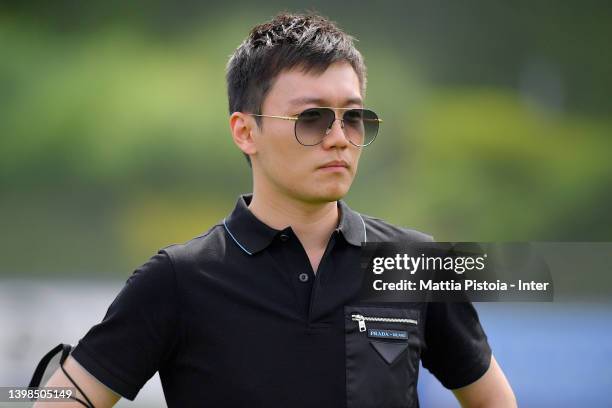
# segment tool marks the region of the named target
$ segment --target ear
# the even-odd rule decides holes
[[[232,137],[234,142],[242,152],[248,155],[252,155],[256,153],[257,150],[253,136],[253,129],[256,125],[254,119],[250,116],[241,112],[235,112],[230,115],[229,121]]]

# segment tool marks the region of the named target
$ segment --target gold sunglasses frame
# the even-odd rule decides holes
[[[323,109],[329,109],[335,112],[336,110],[345,111],[360,109],[364,110],[364,108],[338,108],[322,106],[323,107],[310,108],[306,109],[302,112],[296,116],[289,116],[267,115],[248,113],[249,116],[264,117],[273,118],[285,120],[291,120],[295,122],[299,119],[299,115],[306,111],[310,109],[322,108]],[[323,140],[327,133],[323,136],[319,142],[311,145],[307,145],[301,142],[297,136],[297,126],[294,126],[294,135],[297,141],[304,146],[314,146],[320,144]],[[353,142],[347,136],[347,140],[352,144],[357,147],[364,147],[370,145],[376,138],[378,134],[378,130],[377,133],[371,141],[366,144],[362,145],[358,145]],[[365,121],[382,123],[384,121],[379,118],[375,119],[361,119]],[[338,120],[341,121],[341,126],[344,130],[344,118],[335,118],[330,127],[333,126],[333,123]]]

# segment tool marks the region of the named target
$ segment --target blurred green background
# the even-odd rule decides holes
[[[612,147],[612,51],[612,7],[604,2],[530,2],[466,1],[349,3],[288,1],[260,3],[238,1],[220,3],[155,1],[141,2],[2,2],[0,13],[0,277],[52,275],[125,277],[163,246],[201,234],[231,211],[238,194],[251,191],[250,169],[230,138],[224,78],[225,61],[254,25],[270,18],[278,11],[314,9],[331,18],[357,39],[369,70],[366,104],[377,111],[385,121],[376,142],[364,152],[358,177],[346,201],[356,210],[432,234],[440,241],[612,241],[612,167],[608,161]]]

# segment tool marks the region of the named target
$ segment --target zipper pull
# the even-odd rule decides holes
[[[357,314],[353,314],[352,316],[352,320],[358,322],[359,330],[361,332],[365,332],[366,330],[366,325],[364,316]]]

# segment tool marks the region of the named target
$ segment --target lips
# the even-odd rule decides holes
[[[327,168],[342,167],[347,168],[349,167],[347,162],[342,160],[336,160],[327,163],[320,167],[323,168]]]

